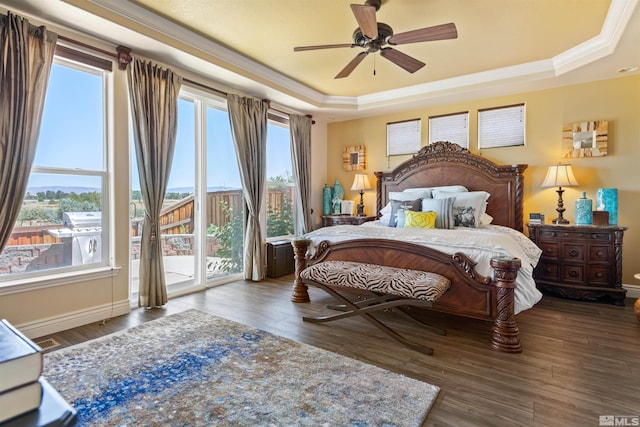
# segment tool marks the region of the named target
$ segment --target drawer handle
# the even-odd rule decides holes
[[[552,271],[552,269],[550,268],[546,268],[545,272],[547,273],[551,273]]]
[[[593,235],[592,233],[592,238],[595,239],[599,238],[598,237],[598,235],[594,233]]]
[[[569,276],[573,278],[577,277],[578,276],[578,272],[576,270],[573,270],[569,271]]]
[[[569,251],[569,255],[572,257],[574,257],[578,256],[579,252],[575,249],[573,249]]]
[[[603,277],[603,273],[599,272],[595,274],[596,278],[601,278]]]
[[[596,254],[597,257],[601,257],[603,256],[603,252],[602,251],[598,251]]]

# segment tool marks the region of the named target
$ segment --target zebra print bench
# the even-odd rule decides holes
[[[303,283],[320,288],[342,303],[341,305],[330,305],[329,308],[342,311],[342,313],[319,317],[303,317],[303,321],[316,322],[326,322],[359,315],[396,340],[409,347],[430,355],[434,352],[432,348],[410,341],[387,326],[371,315],[372,312],[397,308],[399,313],[425,325],[435,332],[445,336],[446,331],[426,324],[408,312],[406,307],[431,307],[433,303],[450,288],[450,280],[435,273],[347,261],[325,261],[307,267],[299,274]],[[364,295],[364,299],[354,302],[342,295],[343,292]]]

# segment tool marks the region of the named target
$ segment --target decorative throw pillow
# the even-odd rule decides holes
[[[410,200],[396,200],[392,199],[390,202],[392,206],[392,211],[390,215],[388,226],[392,227],[396,227],[397,221],[397,216],[400,209],[416,211],[420,211],[421,207],[421,203],[422,199]]]
[[[455,226],[475,228],[480,227],[480,219],[486,208],[486,203],[491,194],[484,191],[478,191],[462,193],[453,193],[441,191],[434,191],[434,198],[440,198],[455,197],[453,205],[453,213]]]
[[[453,205],[456,197],[447,197],[449,198],[435,199],[422,199],[422,211],[425,212],[431,211],[436,212],[437,216],[436,217],[435,227],[439,229],[451,229],[455,227],[455,224],[453,214]]]
[[[405,211],[405,228],[422,228],[431,229],[435,228],[435,224],[437,215],[436,212],[431,211],[429,212],[423,212]]]

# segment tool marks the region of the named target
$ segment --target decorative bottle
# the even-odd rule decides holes
[[[338,179],[336,178],[333,188],[332,192],[332,196],[333,214],[337,215],[341,213],[341,202],[344,197],[344,190]]]
[[[327,215],[331,214],[331,189],[326,182],[324,185],[322,196],[323,194],[323,215]]]
[[[586,198],[586,192],[582,192],[582,198],[575,200],[575,219],[574,221],[576,225],[588,225],[592,224],[592,200]]]
[[[617,188],[598,188],[596,195],[596,204],[597,210],[605,211],[609,212],[609,225],[617,225],[618,219],[618,192]]]
[[[334,184],[334,197],[341,201],[344,199],[344,190],[338,179],[336,177]]]

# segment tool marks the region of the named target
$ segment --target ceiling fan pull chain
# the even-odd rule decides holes
[[[373,63],[374,61],[373,73],[374,77],[376,74],[376,58],[375,60],[376,56],[374,54],[373,56]]]

